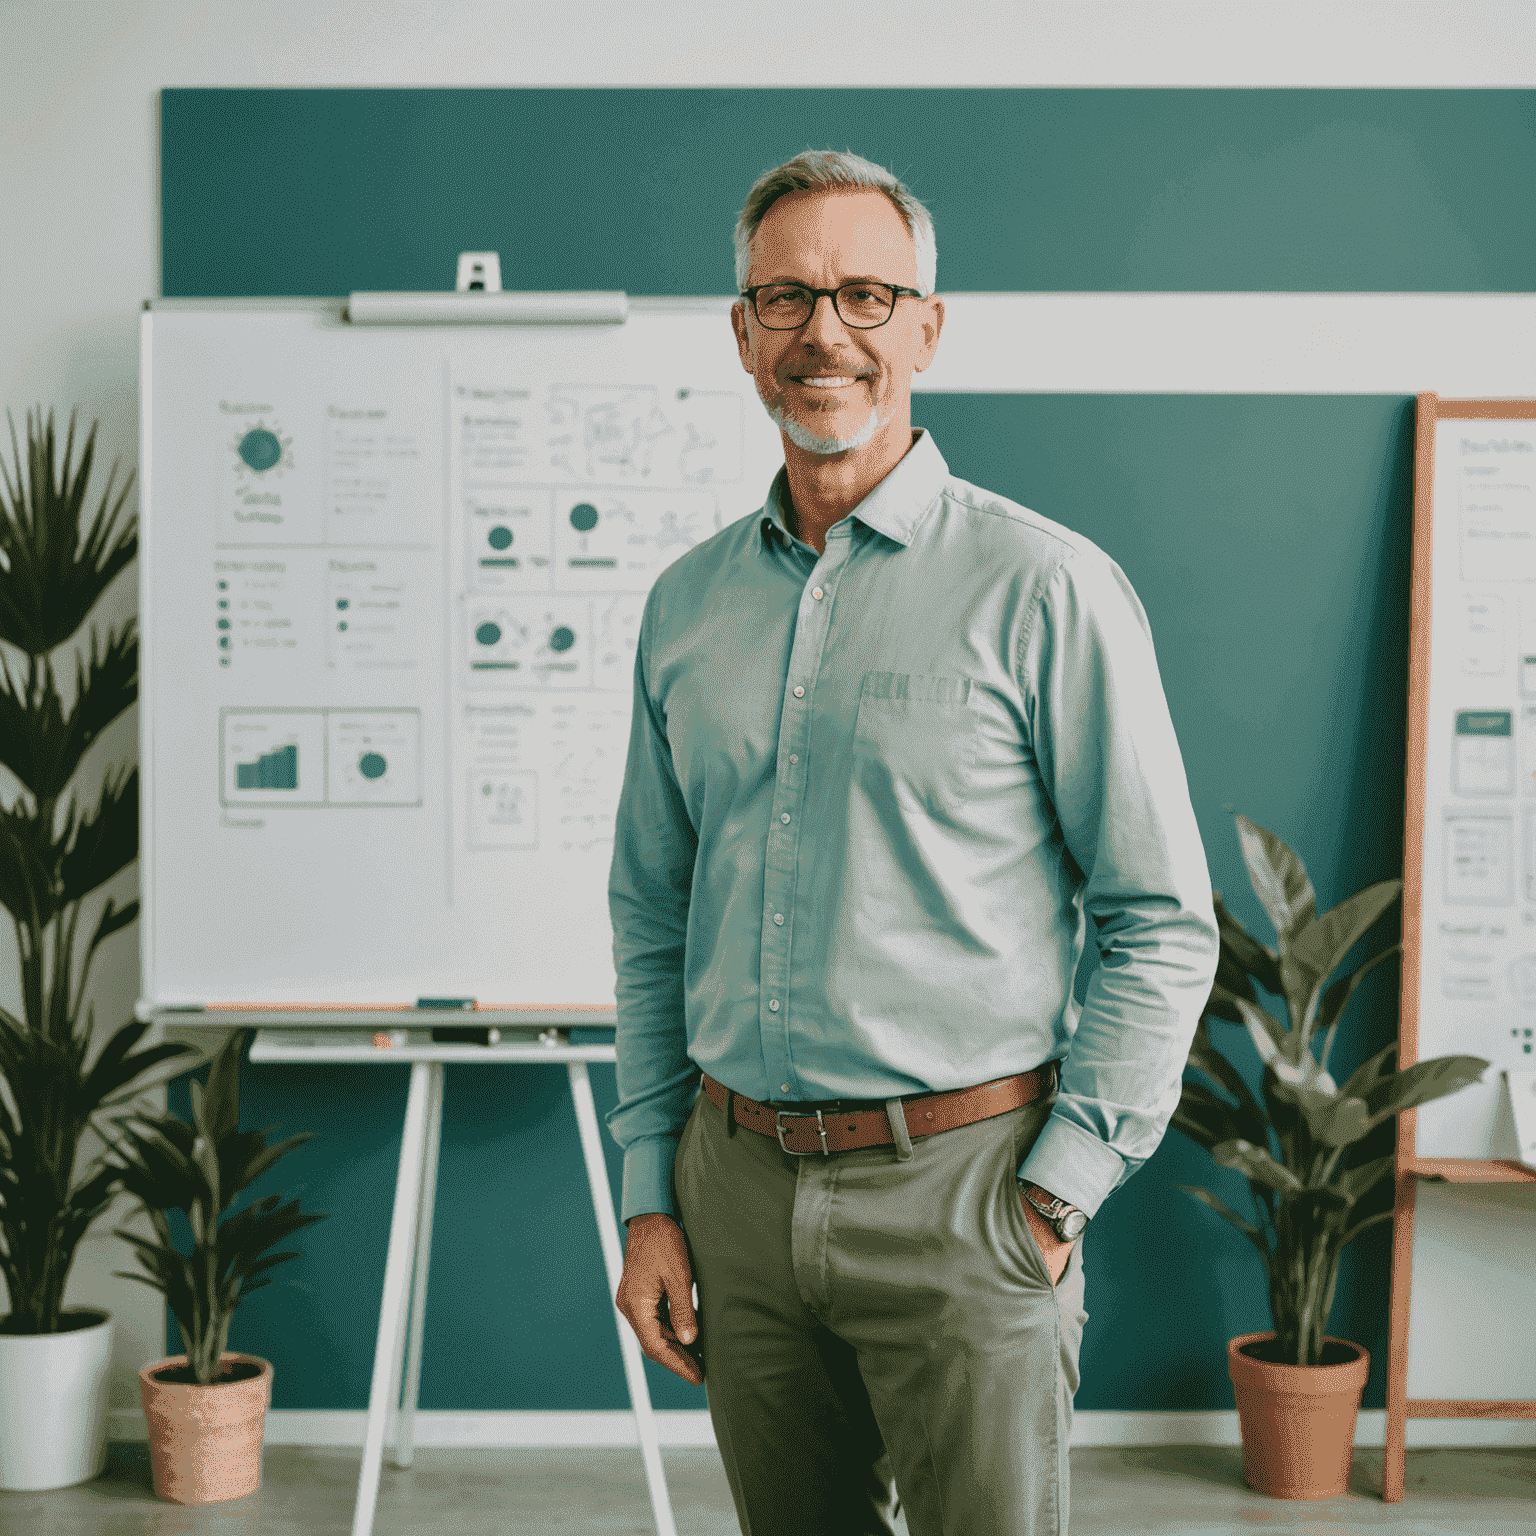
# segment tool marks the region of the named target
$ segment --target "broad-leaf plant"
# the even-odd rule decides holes
[[[1220,1090],[1186,1079],[1171,1124],[1248,1180],[1256,1221],[1246,1221],[1206,1189],[1179,1185],[1234,1225],[1255,1246],[1265,1266],[1276,1337],[1271,1359],[1302,1366],[1320,1364],[1342,1248],[1364,1230],[1393,1216],[1392,1206],[1372,1212],[1366,1197],[1394,1174],[1394,1155],[1352,1162],[1349,1150],[1390,1117],[1478,1082],[1489,1061],[1470,1055],[1445,1056],[1395,1069],[1396,1041],[1371,1056],[1340,1087],[1325,1068],[1342,1012],[1367,973],[1402,948],[1394,942],[1332,981],[1346,956],[1400,897],[1402,880],[1376,882],[1318,916],[1314,889],[1300,857],[1274,834],[1239,814],[1234,819],[1250,881],[1278,936],[1274,948],[1255,940],[1226,909],[1219,892],[1212,893],[1221,941],[1216,977],[1187,1061]],[[1236,1067],[1214,1046],[1213,1024],[1239,1025],[1263,1061],[1262,1104]],[[1286,1018],[1282,1023],[1260,1000],[1261,991],[1284,1001]],[[1321,1053],[1314,1055],[1314,1038],[1322,1033]]]
[[[137,859],[139,832],[138,774],[132,765],[108,767],[93,804],[83,804],[72,784],[93,743],[137,698],[138,642],[133,618],[101,640],[92,627],[87,657],[71,644],[104,593],[137,554],[137,516],[122,514],[134,479],[131,472],[114,498],[115,466],[84,528],[97,428],[93,423],[77,455],[73,413],[61,458],[51,410],[45,422],[41,410],[28,413],[24,454],[8,412],[12,464],[0,454],[0,905],[13,922],[20,965],[20,1015],[0,1005],[0,1261],[10,1305],[0,1333],[41,1334],[60,1332],[64,1291],[80,1239],[117,1193],[117,1176],[97,1157],[76,1174],[83,1132],[100,1110],[127,1102],[162,1080],[145,1078],[159,1064],[195,1051],[172,1043],[133,1050],[150,1025],[132,1020],[119,1029],[86,1067],[95,1014],[85,1001],[92,960],[104,941],[136,920],[140,903],[106,900],[93,927],[80,928],[85,900]],[[56,655],[73,662],[73,688],[66,699]]]
[[[137,1111],[116,1119],[123,1138],[116,1145],[124,1187],[138,1197],[159,1239],[153,1243],[119,1227],[116,1234],[132,1244],[147,1274],[113,1271],[161,1291],[176,1318],[195,1383],[209,1385],[216,1383],[235,1310],[241,1298],[271,1283],[265,1272],[300,1255],[295,1250],[269,1254],[265,1250],[330,1212],[299,1213],[297,1199],[283,1205],[281,1195],[271,1194],[220,1220],[235,1198],[280,1159],[315,1134],[304,1131],[268,1148],[265,1138],[277,1125],[259,1131],[239,1131],[239,1060],[248,1030],[235,1030],[212,1060],[206,1088],[194,1078],[189,1082],[193,1119],[190,1127],[171,1111],[155,1117]],[[191,1224],[192,1252],[185,1256],[173,1241],[165,1212],[179,1208]]]

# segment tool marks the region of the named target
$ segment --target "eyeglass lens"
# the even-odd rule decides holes
[[[855,282],[843,285],[833,296],[837,314],[847,324],[855,328],[871,328],[884,323],[891,315],[895,296],[892,288],[884,284]],[[781,284],[764,287],[756,295],[756,310],[759,321],[768,328],[794,329],[804,324],[811,316],[814,300],[809,290],[797,285]]]

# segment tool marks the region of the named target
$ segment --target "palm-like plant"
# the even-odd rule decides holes
[[[1394,1171],[1393,1154],[1345,1168],[1345,1152],[1383,1121],[1477,1081],[1490,1062],[1474,1056],[1444,1056],[1395,1070],[1396,1041],[1370,1057],[1340,1088],[1325,1067],[1342,1012],[1367,972],[1401,949],[1394,943],[1328,984],[1350,951],[1401,895],[1400,879],[1375,883],[1318,917],[1314,889],[1301,859],[1274,834],[1238,814],[1236,825],[1251,883],[1278,933],[1274,949],[1249,936],[1213,892],[1221,942],[1217,975],[1187,1060],[1235,1101],[1187,1080],[1170,1123],[1247,1178],[1258,1222],[1246,1222],[1207,1190],[1179,1185],[1237,1227],[1257,1249],[1266,1267],[1278,1363],[1319,1364],[1342,1248],[1368,1227],[1392,1219],[1392,1207],[1362,1217],[1356,1207]],[[1210,1025],[1216,1019],[1244,1025],[1264,1064],[1261,1107],[1237,1069],[1213,1045]],[[1285,1000],[1288,1028],[1259,1003],[1259,988]],[[1312,1053],[1312,1039],[1326,1030],[1320,1058]]]
[[[97,1112],[155,1086],[144,1074],[163,1061],[194,1053],[185,1045],[166,1044],[130,1054],[149,1026],[133,1020],[120,1028],[85,1069],[95,1018],[85,999],[92,959],[105,939],[134,922],[140,903],[107,900],[76,969],[76,951],[83,901],[137,858],[139,831],[137,769],[108,770],[96,805],[83,813],[70,785],[93,741],[136,700],[138,649],[133,619],[99,645],[93,628],[88,659],[76,657],[73,700],[65,703],[52,653],[72,641],[107,588],[135,557],[137,519],[131,514],[118,526],[134,476],[113,496],[116,465],[82,538],[82,518],[94,456],[95,423],[76,458],[73,414],[60,463],[52,413],[28,414],[24,457],[10,421],[13,468],[0,457],[0,641],[22,654],[18,663],[0,648],[0,763],[20,784],[10,806],[0,808],[0,902],[13,920],[20,959],[22,1015],[0,1012],[0,1261],[12,1309],[0,1328],[22,1334],[59,1332],[63,1295],[79,1241],[116,1192],[116,1176],[96,1159],[75,1179],[81,1137]]]
[[[279,1159],[309,1139],[313,1132],[299,1133],[269,1148],[264,1138],[277,1127],[239,1132],[239,1058],[248,1031],[236,1030],[213,1059],[205,1091],[195,1078],[189,1083],[194,1124],[189,1126],[172,1112],[156,1117],[133,1112],[115,1121],[124,1138],[116,1146],[124,1188],[139,1198],[155,1229],[158,1242],[150,1242],[120,1227],[116,1233],[134,1246],[148,1274],[114,1271],[162,1292],[177,1320],[195,1383],[214,1384],[240,1298],[271,1283],[265,1272],[299,1255],[294,1251],[266,1254],[267,1249],[304,1226],[325,1218],[330,1212],[299,1214],[297,1199],[282,1206],[280,1195],[268,1195],[221,1222],[220,1214]],[[192,1231],[192,1253],[186,1257],[175,1245],[164,1213],[178,1208],[188,1216]]]

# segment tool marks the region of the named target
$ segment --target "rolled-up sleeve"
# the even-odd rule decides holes
[[[1188,1051],[1215,972],[1219,945],[1207,866],[1144,611],[1123,572],[1100,551],[1070,551],[1043,583],[1021,641],[1018,675],[1042,787],[1053,803],[1064,849],[1063,880],[1076,887],[1096,930],[1100,964],[1091,977],[1063,1067],[1057,1102],[1018,1173],[1093,1216],[1104,1199],[1150,1157],[1163,1137],[1179,1099]]]
[[[632,724],[623,787],[617,811],[609,887],[609,906],[614,938],[617,1017],[616,1042],[618,1105],[604,1118],[612,1136],[624,1150],[621,1220],[652,1211],[676,1216],[672,1178],[673,1161],[701,1074],[688,1057],[684,1005],[684,969],[690,893],[698,842],[678,784],[663,721],[655,705],[647,678],[647,654],[654,609],[654,593],[643,618],[636,651]]]

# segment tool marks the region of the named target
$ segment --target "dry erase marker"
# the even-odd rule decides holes
[[[375,1047],[382,1048],[405,1047],[409,1042],[409,1033],[405,1030],[397,1029],[389,1031],[378,1031],[373,1034],[372,1040]]]

